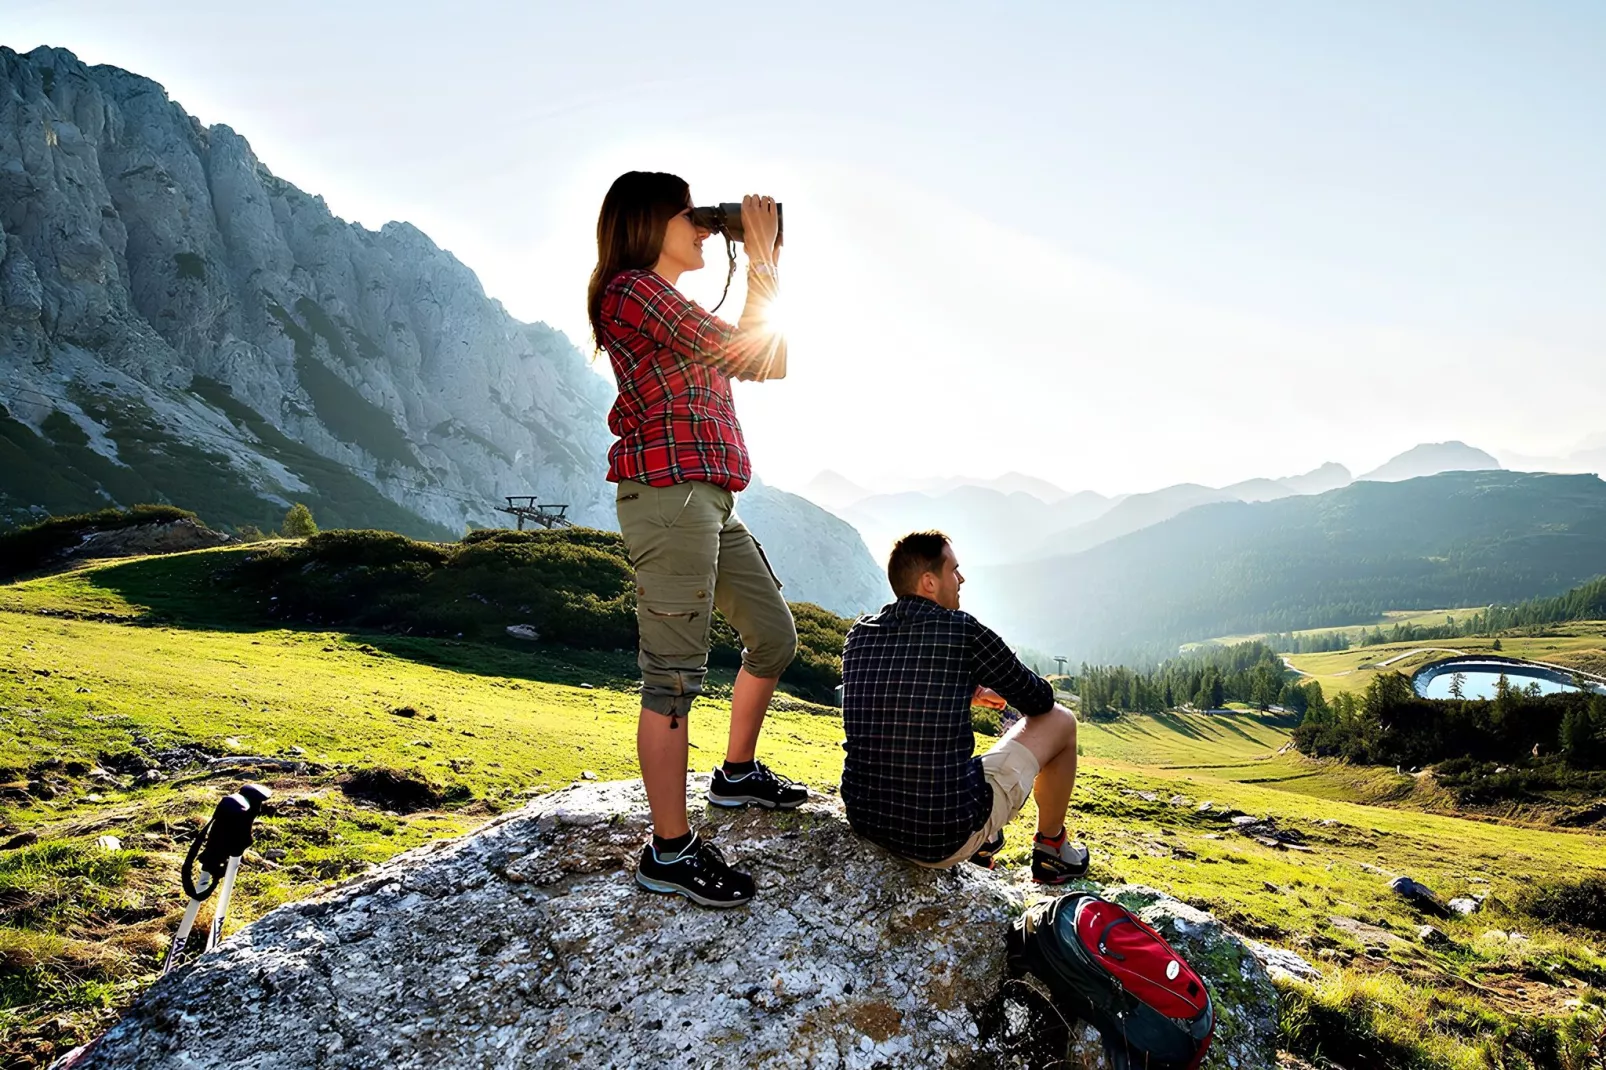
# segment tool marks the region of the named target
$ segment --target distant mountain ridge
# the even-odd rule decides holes
[[[1606,483],[1594,476],[1481,471],[1451,472],[1400,482],[1361,481],[1320,495],[1290,497],[1263,503],[1221,502],[1202,506],[1079,553],[1047,560],[974,570],[965,589],[965,604],[1013,641],[1080,659],[1111,660],[1165,653],[1182,642],[1213,636],[1361,623],[1397,608],[1477,605],[1558,594],[1599,573],[1606,558]]]
[[[1381,466],[1359,477],[1360,480],[1381,481],[1398,481],[1434,475],[1449,471],[1499,470],[1503,467],[1497,459],[1488,453],[1457,441],[1421,444],[1394,457]]]
[[[1151,492],[1108,497],[1088,490],[1071,494],[1041,480],[1015,473],[983,482],[925,481],[947,489],[876,494],[836,473],[822,472],[800,490],[803,495],[833,509],[857,528],[878,555],[909,531],[938,528],[954,539],[963,560],[980,566],[1043,558],[1083,550],[1202,505],[1222,501],[1263,501],[1304,493],[1316,493],[1349,483],[1351,473],[1342,465],[1330,462],[1306,474],[1278,479],[1254,479],[1218,489],[1183,483]]]
[[[1253,478],[1219,488],[1183,483],[1144,493],[1108,497],[1087,491],[1073,494],[1038,478],[1014,473],[992,480],[968,480],[958,477],[907,481],[925,489],[877,493],[834,472],[821,472],[800,493],[831,509],[854,524],[878,555],[907,532],[936,527],[953,537],[965,560],[977,566],[1042,559],[1082,551],[1202,506],[1220,502],[1265,502],[1293,496],[1320,494],[1352,484],[1354,477],[1345,465],[1329,461],[1306,473],[1278,478]],[[1360,478],[1375,481],[1394,481],[1462,470],[1497,470],[1503,467],[1492,455],[1460,442],[1421,444],[1396,456]]]
[[[472,271],[410,224],[390,222],[377,232],[336,218],[323,202],[275,176],[229,126],[199,124],[151,80],[110,66],[87,67],[65,49],[39,48],[24,56],[0,46],[0,508],[0,524],[140,502],[168,502],[194,510],[213,525],[275,527],[291,502],[306,502],[324,527],[378,527],[428,539],[456,539],[469,526],[509,526],[503,496],[532,494],[568,506],[570,519],[603,529],[616,527],[611,487],[605,482],[611,388],[563,334],[541,323],[521,323],[486,294]],[[881,571],[852,531],[799,497],[762,487],[745,504],[792,598],[851,613],[874,604]],[[834,549],[830,568],[816,561],[821,546]]]

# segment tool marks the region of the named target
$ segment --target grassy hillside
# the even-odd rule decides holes
[[[630,655],[257,621],[200,582],[214,563],[240,551],[205,551],[171,558],[97,566],[0,588],[0,902],[0,1064],[30,1066],[100,1023],[147,984],[184,905],[176,876],[186,837],[221,795],[248,779],[264,779],[277,794],[245,865],[230,928],[419,842],[471,828],[492,814],[591,772],[601,778],[632,776],[636,700]],[[1354,804],[1329,781],[1301,790],[1281,719],[1249,713],[1126,718],[1084,727],[1075,823],[1093,850],[1097,879],[1146,881],[1215,911],[1248,935],[1299,951],[1325,973],[1317,986],[1283,986],[1285,1043],[1310,1057],[1320,1050],[1347,1066],[1585,1066],[1575,1049],[1594,1040],[1606,983],[1606,935],[1580,925],[1594,920],[1574,909],[1565,923],[1525,893],[1600,872],[1606,837]],[[773,712],[760,748],[777,767],[825,791],[841,774],[841,724],[828,708],[785,697]],[[1469,919],[1425,919],[1386,889],[1394,873],[1407,873],[1448,895],[1487,890],[1487,908]],[[720,758],[729,706],[715,696],[690,718],[694,768],[708,769]],[[1019,875],[1029,844],[1031,808],[1010,831],[1004,861]],[[1265,842],[1234,830],[1229,813],[1268,817],[1284,842]],[[1446,946],[1422,943],[1416,927],[1431,920],[1452,939]],[[279,757],[291,765],[265,769],[242,758]]]
[[[1013,638],[1081,660],[1115,662],[1174,651],[1176,644],[1224,634],[1246,634],[1362,623],[1400,606],[1486,605],[1560,593],[1597,573],[1606,554],[1606,483],[1595,476],[1493,472],[1454,472],[1397,483],[1360,482],[1328,493],[1253,504],[1210,504],[1078,554],[1025,565],[977,570],[966,593],[973,608]]]
[[[454,543],[426,543],[381,531],[329,531],[305,540],[273,540],[214,551],[137,559],[86,572],[79,570],[15,585],[0,594],[0,605],[53,605],[57,611],[150,623],[180,622],[198,628],[263,628],[286,622],[365,628],[384,633],[380,641],[411,649],[404,637],[485,640],[520,647],[504,633],[509,625],[532,625],[545,643],[622,655],[612,660],[633,666],[636,637],[633,571],[618,533],[575,527],[549,531],[482,530]],[[809,603],[792,603],[799,639],[798,656],[782,676],[783,687],[817,700],[830,700],[840,676],[840,652],[848,621]],[[715,613],[711,664],[736,669],[741,663],[741,641],[733,628]],[[24,539],[33,533],[25,531],[5,538]]]
[[[1267,640],[1276,634],[1291,634],[1297,638],[1336,633],[1346,635],[1353,644],[1361,635],[1376,628],[1387,630],[1397,625],[1435,626],[1450,622],[1462,623],[1481,613],[1486,606],[1420,610],[1389,610],[1374,618],[1345,628],[1316,628],[1296,629],[1290,633],[1259,632],[1246,634],[1217,636],[1201,642],[1228,645],[1257,640]],[[1202,644],[1188,643],[1187,648]]]

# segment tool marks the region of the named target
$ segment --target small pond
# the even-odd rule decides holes
[[[1462,695],[1465,699],[1491,699],[1495,697],[1498,679],[1504,675],[1512,687],[1526,690],[1531,685],[1537,685],[1542,694],[1579,690],[1568,673],[1545,666],[1480,658],[1457,658],[1425,667],[1413,677],[1413,685],[1420,696],[1435,699],[1450,699],[1454,676],[1460,676]]]

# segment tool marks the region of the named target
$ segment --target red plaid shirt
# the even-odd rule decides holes
[[[729,379],[762,380],[775,371],[781,344],[774,334],[742,331],[702,309],[650,269],[620,272],[606,287],[601,301],[602,342],[609,355],[618,385],[619,396],[609,415],[609,429],[619,438],[609,451],[609,481],[632,480],[656,487],[700,480],[739,493],[751,480],[751,465],[733,402]],[[762,276],[749,276],[749,287],[774,285]]]

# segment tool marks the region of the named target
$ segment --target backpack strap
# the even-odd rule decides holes
[[[1108,934],[1117,927],[1124,924],[1136,924],[1135,920],[1129,915],[1124,915],[1116,918],[1106,924],[1097,937],[1096,946],[1099,952],[1117,961],[1125,961],[1125,955],[1109,950],[1106,945]]]

